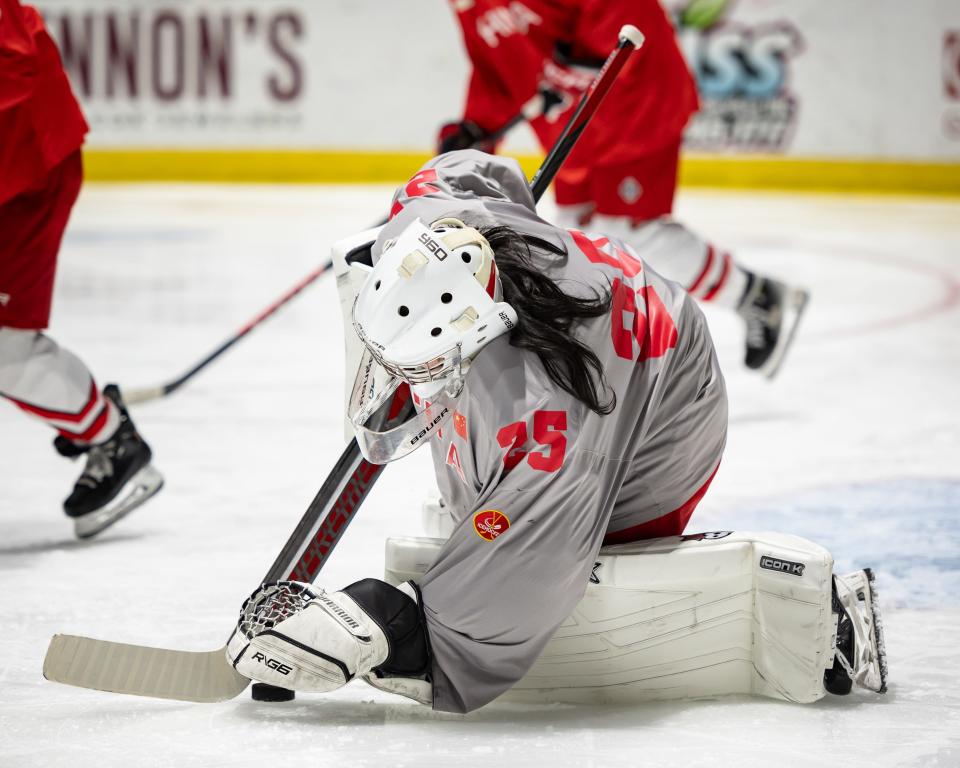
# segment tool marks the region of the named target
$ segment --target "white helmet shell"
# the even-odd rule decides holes
[[[380,258],[358,295],[353,314],[355,328],[376,359],[394,375],[415,386],[445,378],[451,373],[446,365],[437,365],[452,350],[457,350],[462,361],[469,361],[489,342],[516,326],[517,314],[509,304],[496,300],[501,294],[492,250],[480,233],[455,219],[442,219],[428,229],[419,219],[411,223],[395,241],[387,243]]]
[[[455,398],[460,393],[466,368],[477,353],[494,339],[514,328],[518,320],[515,310],[503,300],[493,253],[488,243],[477,230],[456,219],[440,219],[429,228],[418,219],[408,225],[396,240],[386,242],[381,256],[359,292],[353,311],[353,324],[370,357],[395,380],[395,384],[406,381],[421,399]],[[371,389],[375,376],[370,375],[369,361],[355,384],[350,414],[362,449],[364,433],[373,401],[383,402],[381,386],[379,395]],[[422,435],[409,450],[426,441]],[[392,438],[390,453],[397,452]],[[423,426],[409,425],[419,433]]]

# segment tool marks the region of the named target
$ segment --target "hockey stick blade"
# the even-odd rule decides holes
[[[251,681],[236,672],[226,659],[226,647],[206,652],[178,651],[99,640],[80,636],[57,634],[51,640],[43,665],[43,676],[50,681],[94,690],[192,702],[213,703],[233,699],[246,689]]]
[[[250,681],[237,673],[227,661],[226,646],[208,652],[194,652],[133,645],[78,636],[58,634],[52,638],[43,666],[44,678],[53,682],[108,692],[203,703],[214,703],[234,698],[246,688]],[[292,578],[312,582],[336,545],[383,468],[365,461],[354,439],[346,448],[262,581]],[[402,408],[398,419],[406,418]]]

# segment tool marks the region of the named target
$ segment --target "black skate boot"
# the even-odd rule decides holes
[[[832,610],[837,619],[837,629],[835,643],[835,653],[832,667],[824,671],[824,686],[827,692],[836,695],[848,695],[852,689],[853,681],[842,665],[838,657],[842,656],[849,664],[854,657],[854,643],[852,623],[849,617],[838,598],[835,583],[832,592]]]
[[[878,605],[874,577],[870,568],[843,576],[833,576],[832,609],[837,618],[837,630],[833,666],[824,672],[824,687],[830,693],[837,695],[846,695],[850,693],[854,683],[877,693],[885,693],[887,689],[887,665],[882,623]]]
[[[159,491],[164,479],[150,464],[152,453],[148,445],[139,435],[123,404],[117,385],[107,385],[102,394],[116,405],[121,415],[120,426],[108,441],[99,445],[81,446],[63,438],[56,438],[54,445],[62,455],[74,458],[84,453],[88,456],[85,469],[76,483],[73,491],[63,504],[67,515],[74,519],[76,535],[80,538],[92,537],[120,519]]]
[[[776,374],[792,341],[810,295],[806,290],[790,288],[783,283],[748,272],[748,284],[737,311],[746,323],[746,343],[745,366],[770,378]]]

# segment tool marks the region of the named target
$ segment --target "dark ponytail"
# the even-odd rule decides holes
[[[575,397],[596,413],[607,416],[615,409],[616,393],[610,390],[608,399],[603,398],[607,387],[601,362],[594,352],[570,333],[572,326],[579,320],[601,316],[611,311],[611,295],[597,293],[593,298],[581,298],[567,294],[536,265],[541,256],[566,258],[566,252],[551,242],[502,226],[480,229],[494,251],[505,300],[518,312],[519,322],[510,334],[509,341],[514,346],[535,352],[554,383]],[[531,249],[538,251],[536,259]]]

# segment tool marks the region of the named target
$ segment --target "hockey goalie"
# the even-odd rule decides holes
[[[833,575],[831,554],[814,543],[787,534],[718,532],[684,537],[684,529],[718,469],[726,438],[727,402],[723,378],[701,310],[679,285],[659,276],[632,247],[601,232],[559,229],[537,216],[529,187],[515,162],[472,150],[436,157],[395,193],[390,222],[338,244],[333,251],[348,322],[348,360],[356,376],[348,401],[349,418],[365,458],[387,464],[429,444],[443,502],[429,506],[434,538],[389,540],[385,580],[368,578],[333,592],[293,581],[265,584],[246,600],[226,654],[238,672],[252,679],[296,691],[331,691],[356,678],[447,712],[470,712],[503,695],[521,700],[613,702],[751,693],[802,703],[849,692],[854,685],[883,693],[887,671],[871,572]],[[415,404],[412,416],[397,425],[395,415],[407,397]]]

